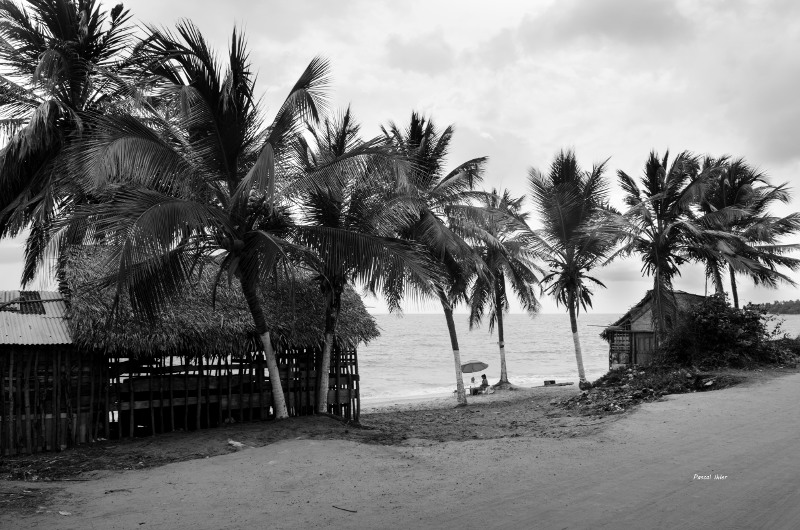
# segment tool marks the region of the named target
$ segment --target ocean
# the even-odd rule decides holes
[[[382,336],[359,348],[359,370],[361,382],[361,396],[364,404],[391,399],[445,395],[455,390],[455,368],[444,314],[407,314],[401,317],[386,314],[375,316]],[[544,379],[577,384],[578,376],[568,315],[562,314],[539,314],[532,318],[523,314],[505,315],[506,360],[509,382],[521,386],[542,386]],[[469,385],[470,377],[474,375],[477,381],[484,372],[492,385],[499,380],[500,364],[496,329],[490,336],[487,325],[469,331],[466,313],[455,317],[462,363],[471,360],[483,361],[489,365],[485,371],[475,374],[464,374],[465,385]],[[598,336],[603,328],[622,315],[589,313],[579,315],[578,323],[587,380],[595,380],[608,371],[608,344]],[[783,331],[793,336],[800,334],[800,315],[783,315]]]

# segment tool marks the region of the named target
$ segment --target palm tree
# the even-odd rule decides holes
[[[416,214],[407,217],[404,224],[397,228],[397,237],[416,242],[423,246],[428,257],[441,267],[443,279],[435,288],[435,294],[443,308],[452,347],[456,377],[458,403],[464,406],[467,402],[463,381],[459,346],[453,316],[454,306],[466,300],[467,287],[478,257],[463,238],[469,233],[470,220],[474,218],[472,209],[468,204],[470,197],[469,192],[481,178],[486,157],[475,158],[459,164],[449,172],[445,172],[445,163],[454,128],[450,126],[440,132],[432,121],[413,111],[408,127],[403,131],[394,123],[383,129],[384,135],[413,166],[411,174],[398,193]],[[400,299],[397,282],[385,283],[385,295],[389,298]]]
[[[99,2],[92,0],[29,0],[30,11],[9,0],[0,0],[0,37],[3,41],[0,51],[0,133],[6,138],[0,157],[0,238],[16,236],[28,229],[22,285],[31,282],[43,260],[51,231],[49,227],[57,213],[88,200],[69,180],[64,178],[55,161],[60,152],[91,125],[91,113],[107,107],[116,99],[103,71],[115,69],[127,50],[131,31],[129,14],[120,3],[109,12],[101,11]]]
[[[218,266],[217,281],[227,274],[229,283],[235,278],[243,292],[264,349],[273,395],[276,419],[288,417],[270,332],[259,297],[259,286],[281,266],[290,274],[293,258],[309,253],[287,241],[291,229],[290,210],[281,199],[283,182],[299,176],[310,178],[296,162],[295,146],[307,120],[315,123],[324,104],[322,96],[328,77],[328,63],[318,58],[310,62],[271,121],[265,121],[253,91],[254,81],[243,36],[233,31],[226,63],[219,62],[196,27],[187,21],[178,25],[176,33],[153,30],[136,52],[147,86],[125,88],[134,112],[116,112],[94,117],[94,126],[81,137],[80,144],[68,151],[68,161],[64,165],[83,186],[101,199],[74,211],[60,226],[84,223],[86,237],[101,241],[109,248],[106,268],[113,271],[105,281],[129,296],[133,309],[155,316],[172,294],[189,287],[202,266]],[[315,169],[319,178],[336,168],[336,160]]]
[[[471,329],[481,321],[488,305],[490,331],[497,325],[501,372],[500,379],[495,387],[509,386],[505,354],[503,315],[509,308],[507,282],[525,310],[532,316],[538,312],[539,306],[534,287],[539,281],[537,274],[540,270],[534,263],[526,221],[529,213],[521,211],[525,196],[514,199],[508,190],[503,190],[501,195],[494,188],[491,193],[482,193],[482,205],[489,213],[481,224],[484,231],[491,236],[487,241],[477,240],[475,248],[490,274],[477,276],[470,290],[469,302],[470,310],[469,324]]]
[[[612,226],[600,226],[601,217],[607,210],[609,188],[607,180],[603,176],[605,163],[594,166],[591,171],[583,171],[578,165],[573,151],[561,151],[554,160],[547,175],[533,168],[529,173],[529,182],[536,209],[543,226],[536,233],[538,250],[545,258],[549,271],[542,281],[545,286],[544,292],[553,296],[558,304],[562,304],[568,309],[581,389],[587,386],[577,325],[577,318],[581,308],[585,310],[592,305],[592,291],[589,284],[605,287],[602,282],[588,274],[593,268],[607,260],[620,236]]]
[[[293,228],[294,240],[310,249],[317,255],[320,285],[326,299],[325,342],[319,366],[316,409],[318,413],[326,413],[331,355],[343,292],[346,284],[355,282],[381,287],[383,282],[405,281],[393,276],[393,271],[407,270],[417,285],[430,284],[433,266],[412,242],[390,237],[403,212],[403,202],[390,199],[393,170],[403,170],[394,164],[396,157],[381,138],[365,142],[359,138],[359,125],[353,118],[349,109],[336,119],[326,119],[318,128],[311,128],[312,146],[300,141],[300,157],[309,173],[314,173],[317,167],[350,155],[352,163],[331,174],[324,181],[312,180],[296,191],[296,206],[301,218]],[[399,309],[399,300],[387,299],[391,311]]]
[[[655,152],[651,151],[641,180],[643,187],[641,191],[635,180],[622,171],[618,171],[619,182],[625,193],[625,202],[629,208],[625,215],[631,229],[630,238],[626,250],[639,254],[643,263],[642,271],[653,278],[653,319],[658,336],[663,336],[674,320],[675,304],[672,279],[680,273],[679,267],[689,259],[688,248],[693,246],[702,229],[689,218],[690,207],[699,200],[702,181],[696,179],[698,168],[697,158],[687,152],[680,153],[670,165],[668,152],[661,160]]]
[[[739,306],[736,276],[737,270],[751,276],[755,282],[774,286],[778,280],[793,284],[793,280],[775,270],[777,266],[785,266],[791,270],[797,270],[800,265],[800,260],[784,255],[799,248],[798,244],[779,244],[780,238],[800,231],[800,213],[796,212],[783,217],[770,216],[768,210],[771,205],[778,202],[789,203],[790,197],[786,183],[776,186],[769,183],[766,175],[752,167],[742,158],[732,159],[725,157],[718,160],[707,158],[703,167],[714,167],[716,171],[707,171],[711,178],[709,189],[700,204],[701,210],[707,217],[725,210],[736,210],[738,215],[731,216],[716,216],[713,228],[735,235],[740,239],[734,248],[738,259],[727,262],[734,308]],[[718,291],[722,290],[721,275],[717,270],[715,277],[719,283]]]

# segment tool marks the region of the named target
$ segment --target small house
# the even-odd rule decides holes
[[[652,291],[648,291],[645,297],[615,322],[609,326],[601,333],[601,337],[609,343],[609,365],[610,369],[631,365],[643,365],[651,363],[657,344],[653,324],[652,297]],[[679,314],[686,311],[692,306],[705,300],[704,296],[678,291],[674,291],[676,307]]]

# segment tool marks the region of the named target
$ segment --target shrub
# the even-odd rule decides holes
[[[800,349],[796,339],[777,339],[781,336],[780,324],[774,324],[775,319],[758,306],[749,305],[737,310],[729,305],[724,295],[714,295],[689,309],[662,343],[659,352],[662,361],[671,364],[709,368],[726,366],[739,368],[761,363],[791,363]],[[793,341],[797,347],[794,351],[790,348],[791,344],[780,341]]]

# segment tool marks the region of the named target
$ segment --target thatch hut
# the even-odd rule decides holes
[[[153,319],[136,316],[124,296],[115,303],[113,288],[97,289],[98,261],[83,259],[80,267],[71,266],[67,276],[68,300],[57,293],[36,293],[40,298],[58,300],[50,313],[44,313],[36,327],[57,326],[61,343],[52,346],[47,363],[53,355],[59,368],[29,368],[37,355],[31,347],[0,342],[0,383],[3,387],[3,408],[0,412],[0,436],[6,435],[5,453],[58,449],[100,437],[113,438],[154,434],[173,430],[213,427],[225,422],[265,419],[271,417],[272,393],[267,369],[248,308],[240,291],[223,283],[218,289],[214,306],[211,302],[212,279],[204,273],[193,287],[171,301],[170,305]],[[317,283],[306,277],[268,285],[261,294],[278,359],[285,399],[291,415],[312,414],[317,375],[316,368],[323,342],[324,299]],[[357,420],[360,406],[357,346],[379,335],[376,325],[357,294],[350,288],[345,292],[330,373],[329,412]],[[44,428],[47,441],[51,430],[61,434],[54,443],[37,444],[36,433],[27,431],[25,422],[37,422],[21,403],[38,399],[38,395],[47,396],[41,404],[49,414],[61,409],[62,424]],[[0,318],[0,337],[15,327]],[[33,307],[29,302],[10,306],[5,313],[17,315],[13,307]],[[50,343],[36,344],[41,360],[43,348]],[[19,295],[15,292],[3,294],[7,300]]]
[[[656,339],[653,325],[652,300],[652,291],[648,291],[643,299],[635,305],[619,319],[603,330],[601,337],[609,343],[609,365],[610,369],[631,365],[644,365],[652,362],[656,347]],[[692,306],[703,301],[706,297],[680,291],[674,291],[678,317]]]

